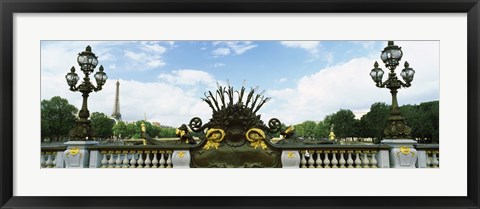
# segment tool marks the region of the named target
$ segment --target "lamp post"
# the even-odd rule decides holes
[[[409,63],[405,61],[404,68],[400,74],[404,82],[398,79],[395,70],[398,65],[403,55],[401,48],[395,45],[393,41],[388,41],[388,45],[384,49],[381,54],[381,58],[385,65],[390,71],[388,74],[388,79],[382,82],[384,71],[379,67],[378,62],[374,62],[374,68],[371,70],[370,75],[378,88],[389,88],[392,96],[392,104],[389,118],[388,119],[386,128],[384,130],[385,138],[392,139],[407,139],[411,138],[411,129],[406,125],[405,118],[401,116],[401,115],[397,100],[397,93],[399,88],[403,87],[407,88],[411,86],[415,72],[412,68],[409,67]]]
[[[75,127],[69,132],[69,136],[73,139],[77,141],[87,141],[92,139],[92,134],[91,121],[88,119],[90,115],[87,105],[88,95],[93,91],[100,91],[108,78],[106,74],[102,65],[99,67],[99,71],[95,73],[94,77],[97,84],[96,88],[90,81],[89,75],[94,72],[94,70],[98,63],[98,57],[91,51],[91,47],[87,45],[86,50],[78,54],[77,61],[80,66],[81,70],[85,75],[81,84],[76,85],[79,80],[79,76],[75,72],[75,67],[72,67],[69,73],[65,76],[67,83],[70,87],[70,90],[74,92],[78,91],[82,93],[83,100],[82,107],[78,114],[79,118],[76,122]]]

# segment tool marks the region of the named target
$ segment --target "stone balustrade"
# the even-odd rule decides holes
[[[306,150],[301,152],[301,168],[378,168],[378,163],[376,155],[377,154],[377,150]]]
[[[373,144],[369,145],[365,144],[359,145],[345,145],[325,144],[327,145],[305,146],[300,149],[284,148],[288,151],[286,157],[282,157],[282,163],[290,168],[300,167],[301,168],[389,168],[389,147],[385,145],[381,145]],[[299,154],[299,158],[295,159],[293,156],[292,152]],[[297,164],[288,161],[295,161],[294,160],[301,161]]]
[[[43,168],[62,168],[64,167],[63,156],[63,151],[64,153],[66,147],[64,146],[60,146],[56,147],[42,147],[40,159],[40,167]]]
[[[89,168],[190,168],[190,147],[184,144],[176,145],[112,145],[108,146],[95,144],[90,146],[85,147],[85,153],[75,147],[60,146],[52,147],[42,147],[41,153],[40,164],[41,168],[63,168],[75,167],[68,163],[68,159],[72,159],[76,156],[82,157],[82,152],[86,160],[86,165],[78,165],[78,167]],[[283,168],[392,168],[392,163],[390,160],[392,147],[385,144],[311,144],[309,145],[277,145],[276,148],[282,150],[281,160]],[[417,159],[414,167],[419,168],[439,168],[439,148],[438,144],[417,144],[411,148],[416,150]]]
[[[418,155],[418,160],[416,166],[418,168],[439,168],[440,164],[440,155],[439,148],[438,144],[417,144],[416,147]]]
[[[116,149],[99,149],[98,159],[100,159],[100,163],[94,162],[97,167],[104,168],[172,168],[172,156],[173,150],[153,149],[122,149],[118,148]]]

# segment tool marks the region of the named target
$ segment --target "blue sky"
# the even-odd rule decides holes
[[[115,80],[120,80],[120,105],[123,118],[130,121],[143,119],[145,113],[148,120],[160,122],[165,125],[176,126],[189,121],[193,116],[199,116],[206,122],[211,116],[210,108],[200,100],[206,90],[215,90],[216,82],[225,83],[227,78],[235,88],[239,89],[245,79],[247,88],[258,86],[273,98],[259,112],[265,122],[273,116],[288,124],[293,124],[308,120],[320,121],[324,116],[342,109],[351,109],[359,116],[367,111],[372,103],[378,101],[390,103],[388,90],[376,88],[368,75],[375,61],[379,61],[380,52],[386,45],[386,41],[41,41],[41,76],[42,82],[41,99],[47,99],[57,95],[66,98],[77,107],[81,107],[81,95],[77,92],[69,92],[64,77],[72,65],[79,69],[76,59],[78,53],[84,50],[87,45],[92,46],[92,50],[99,58],[99,65],[103,65],[109,78],[102,91],[91,93],[89,100],[89,108],[91,112],[99,111],[110,115],[113,110]],[[404,50],[404,58],[397,71],[403,70],[403,61],[407,60],[416,72],[412,87],[399,91],[399,104],[417,103],[439,99],[439,41],[401,41],[396,43]]]

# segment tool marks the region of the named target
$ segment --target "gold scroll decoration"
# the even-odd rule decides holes
[[[218,149],[220,142],[224,139],[225,135],[225,132],[223,131],[225,130],[212,128],[213,129],[209,129],[206,134],[207,143],[204,145],[203,149],[207,150],[211,148],[213,148]]]
[[[246,137],[250,144],[254,149],[259,148],[266,149],[267,147],[264,141],[266,138],[264,131],[258,128],[250,128],[246,133]]]

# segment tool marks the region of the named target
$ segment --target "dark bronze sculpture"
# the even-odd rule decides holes
[[[179,138],[180,136],[180,141],[183,143],[196,144],[196,143],[192,135],[190,134],[188,129],[186,125],[184,124],[183,124],[177,129],[176,134]]]
[[[279,158],[281,152],[270,143],[271,135],[280,131],[280,121],[274,118],[269,121],[267,127],[256,112],[270,99],[264,97],[262,93],[256,94],[257,88],[250,90],[247,95],[244,87],[239,91],[234,91],[232,86],[224,87],[219,85],[215,93],[209,91],[203,99],[212,109],[212,117],[208,123],[203,124],[201,119],[197,117],[191,119],[189,126],[192,131],[200,133],[205,133],[199,146],[192,149],[192,160],[191,167],[282,167]],[[234,94],[238,94],[238,99],[234,102]]]
[[[205,125],[200,118],[195,117],[190,120],[188,127],[184,124],[177,129],[177,135],[181,138],[175,141],[163,142],[151,139],[145,131],[141,131],[147,145],[161,145],[173,148],[190,149],[191,161],[190,167],[195,168],[209,167],[220,168],[261,168],[266,167],[275,168],[282,167],[280,157],[282,148],[305,147],[316,144],[333,143],[327,140],[313,139],[304,139],[297,137],[293,126],[288,127],[284,130],[281,130],[281,122],[275,118],[270,119],[266,125],[261,119],[261,115],[257,114],[258,110],[270,99],[264,97],[262,92],[258,94],[256,92],[258,88],[252,89],[247,93],[245,87],[242,87],[240,91],[234,91],[232,86],[224,87],[219,85],[215,93],[209,91],[203,99],[212,109],[212,118]],[[285,138],[274,145],[271,141],[273,135],[280,132]],[[197,145],[188,129],[200,134],[200,141]],[[234,94],[239,95],[234,100]]]

